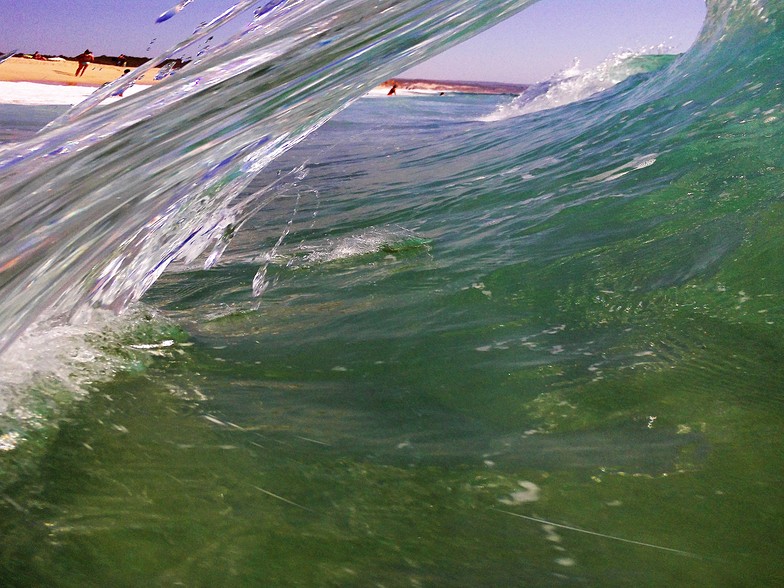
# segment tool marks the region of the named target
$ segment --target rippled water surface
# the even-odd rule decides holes
[[[319,50],[283,28],[273,66],[246,62],[248,90],[203,76],[197,88],[182,80],[104,110],[100,106],[35,134],[64,110],[50,107],[2,106],[5,231],[0,270],[6,340],[0,410],[0,574],[6,585],[384,586],[772,586],[782,582],[783,275],[780,2],[714,2],[703,34],[691,52],[679,57],[640,56],[570,80],[556,79],[522,97],[455,95],[362,97],[326,123],[329,114],[372,83],[375,54],[341,59],[348,21],[317,15]],[[332,95],[322,97],[299,72],[302,51],[339,75]],[[580,93],[619,68],[626,72],[587,98]],[[21,197],[35,213],[8,216]],[[212,94],[226,97],[219,127]],[[410,21],[402,17],[387,24],[389,35]]]

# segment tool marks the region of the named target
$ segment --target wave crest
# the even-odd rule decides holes
[[[493,113],[483,118],[484,121],[497,121],[559,107],[583,100],[611,88],[632,76],[657,70],[671,63],[678,55],[665,53],[666,47],[658,46],[638,51],[626,51],[612,55],[594,68],[582,70],[578,58],[567,68],[559,72],[546,81],[533,85],[510,102],[499,106]]]

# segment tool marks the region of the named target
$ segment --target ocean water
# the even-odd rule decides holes
[[[98,99],[80,107],[0,105],[0,326],[0,577],[4,586],[772,586],[784,583],[784,360],[784,223],[782,140],[782,2],[710,1],[704,32],[686,55],[621,55],[590,71],[570,70],[520,96],[363,96],[375,83],[524,4],[396,3],[369,8],[363,3],[274,3],[239,35],[152,89],[103,106]]]

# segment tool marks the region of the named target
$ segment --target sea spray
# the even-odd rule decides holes
[[[188,5],[194,1],[192,0],[183,0],[165,12],[158,17],[155,22],[157,23],[161,23],[172,18],[174,16],[180,12]]]

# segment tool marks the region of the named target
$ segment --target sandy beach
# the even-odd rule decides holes
[[[29,82],[61,85],[98,87],[105,83],[110,82],[121,76],[126,68],[118,66],[98,64],[91,64],[83,75],[78,78],[74,76],[78,62],[65,60],[59,61],[43,61],[19,57],[13,57],[0,64],[0,82]],[[137,84],[149,84],[156,83],[153,78],[159,69],[156,68],[147,73]]]
[[[78,78],[73,76],[78,64],[74,61],[63,60],[53,61],[49,60],[43,61],[20,57],[13,57],[0,64],[0,82],[26,82],[72,86],[98,87],[121,76],[126,68],[114,65],[96,64],[90,65],[84,75]],[[478,82],[465,82],[395,79],[386,81],[374,89],[373,94],[386,95],[394,83],[398,94],[476,93],[481,94],[520,94],[527,85]],[[155,68],[146,74],[137,84],[155,84],[154,77],[159,70]]]

